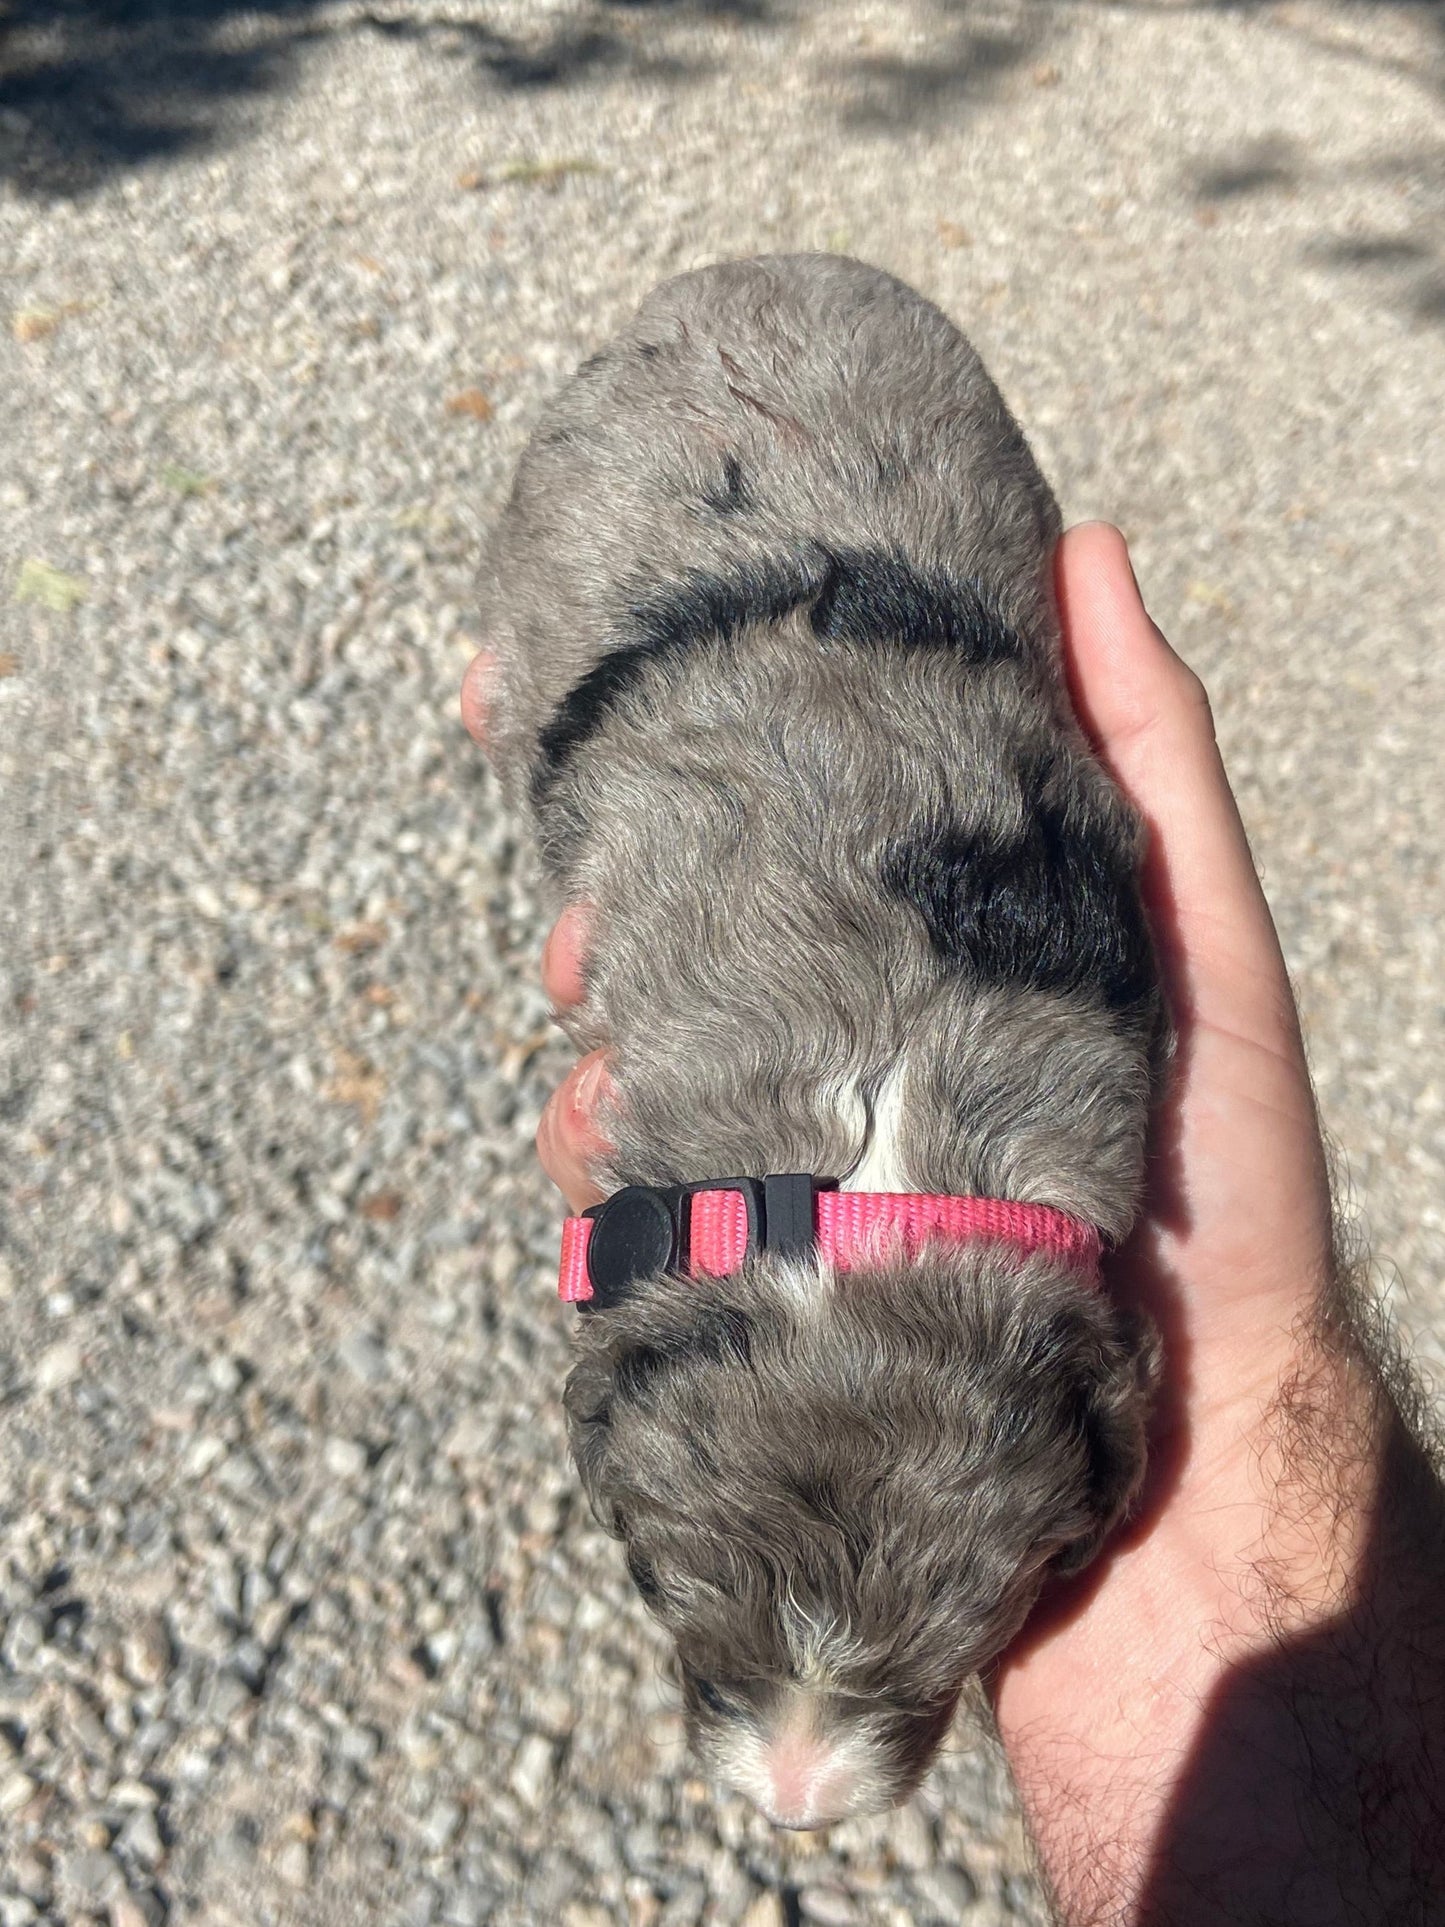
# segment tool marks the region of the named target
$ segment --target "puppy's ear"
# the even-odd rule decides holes
[[[1091,1562],[1112,1529],[1127,1512],[1143,1480],[1146,1457],[1146,1422],[1161,1367],[1161,1351],[1156,1327],[1145,1316],[1121,1312],[1116,1314],[1119,1345],[1106,1367],[1087,1373],[1082,1387],[1080,1417],[1088,1463],[1089,1501],[1095,1522],[1091,1530],[1056,1554],[1054,1569],[1063,1574],[1075,1573]]]

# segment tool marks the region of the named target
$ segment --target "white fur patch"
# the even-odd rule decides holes
[[[798,1680],[805,1687],[825,1690],[833,1686],[850,1664],[856,1664],[860,1655],[858,1643],[848,1629],[831,1616],[823,1620],[799,1602],[790,1585],[782,1604],[782,1629]]]
[[[872,1111],[870,1130],[868,1108],[855,1079],[825,1087],[819,1099],[840,1116],[850,1136],[860,1140],[867,1134],[867,1146],[855,1167],[840,1180],[840,1189],[851,1191],[899,1191],[909,1189],[898,1148],[905,1066],[901,1059],[892,1066],[879,1089]],[[792,1301],[797,1311],[817,1313],[837,1275],[828,1263],[782,1266],[774,1275],[775,1287]],[[892,1234],[880,1227],[875,1255],[879,1262],[886,1262],[890,1254]]]
[[[819,1828],[887,1803],[893,1796],[871,1735],[863,1724],[840,1733],[823,1733],[811,1695],[801,1689],[791,1695],[783,1713],[769,1732],[743,1726],[720,1734],[714,1750],[716,1765],[728,1782],[756,1805],[774,1825],[803,1829]]]
[[[781,1264],[770,1273],[770,1281],[778,1295],[788,1300],[797,1312],[813,1316],[820,1310],[836,1274],[830,1265],[805,1261]]]
[[[877,1093],[872,1112],[872,1125],[866,1150],[859,1162],[842,1181],[840,1189],[871,1192],[905,1191],[910,1188],[902,1162],[899,1141],[901,1127],[906,1064],[901,1058],[891,1067]]]

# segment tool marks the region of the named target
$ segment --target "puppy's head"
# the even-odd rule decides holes
[[[566,1399],[572,1448],[597,1518],[625,1544],[629,1569],[648,1607],[675,1639],[690,1741],[706,1763],[781,1825],[818,1826],[900,1802],[916,1788],[945,1736],[966,1678],[993,1658],[1020,1626],[1048,1570],[1082,1566],[1127,1507],[1143,1474],[1145,1411],[1156,1368],[1155,1340],[1053,1260],[1016,1258],[980,1247],[842,1275],[762,1256],[725,1281],[648,1280],[618,1307],[583,1314]]]

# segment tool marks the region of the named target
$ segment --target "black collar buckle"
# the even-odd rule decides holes
[[[586,1262],[592,1297],[579,1303],[579,1310],[610,1308],[624,1301],[639,1279],[662,1272],[685,1276],[689,1267],[690,1200],[698,1192],[723,1191],[740,1193],[746,1210],[748,1235],[745,1256],[761,1250],[801,1258],[809,1256],[816,1244],[815,1197],[818,1191],[837,1189],[837,1181],[803,1173],[781,1173],[760,1178],[735,1177],[698,1181],[670,1186],[628,1185],[582,1215],[592,1221]]]

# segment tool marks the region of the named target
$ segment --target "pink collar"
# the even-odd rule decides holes
[[[628,1186],[583,1216],[564,1222],[558,1292],[563,1302],[604,1306],[618,1301],[636,1278],[667,1270],[692,1277],[723,1277],[739,1269],[751,1247],[805,1257],[814,1253],[841,1271],[897,1254],[913,1256],[927,1243],[961,1244],[982,1239],[1005,1244],[1021,1253],[1044,1252],[1088,1274],[1097,1271],[1102,1239],[1094,1225],[1045,1205],[944,1195],[839,1191],[808,1175],[788,1174],[763,1179],[731,1179],[667,1188]]]

